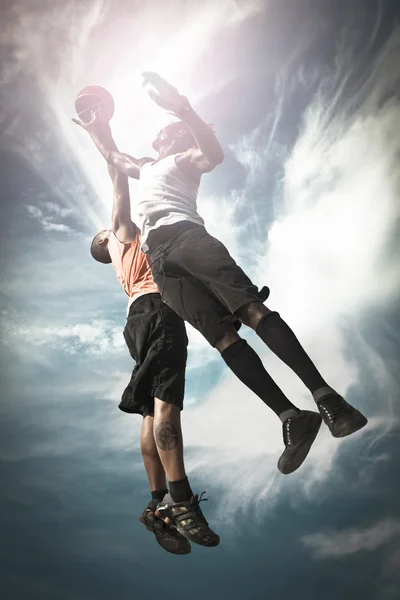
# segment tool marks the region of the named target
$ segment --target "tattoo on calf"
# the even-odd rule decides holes
[[[179,441],[179,435],[177,430],[173,424],[169,422],[161,422],[156,428],[155,432],[155,436],[156,442],[159,448],[165,451],[172,450],[178,445]]]

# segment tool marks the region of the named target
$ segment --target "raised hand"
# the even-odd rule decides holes
[[[102,109],[98,108],[90,112],[92,117],[90,122],[84,122],[74,118],[72,118],[72,121],[84,129],[90,134],[111,136],[111,129],[108,120],[102,115],[101,110]]]
[[[189,103],[186,97],[180,94],[177,89],[155,72],[145,72],[142,73],[144,80],[142,85],[147,87],[147,91],[150,97],[157,105],[178,117],[184,112]]]

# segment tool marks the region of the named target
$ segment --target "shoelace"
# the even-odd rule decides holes
[[[292,419],[288,418],[284,425],[283,430],[283,439],[285,446],[291,445],[290,432],[290,428],[291,420]]]
[[[341,415],[350,412],[346,404],[340,396],[336,395],[332,395],[327,398],[322,400],[321,400],[320,404],[335,418]]]
[[[203,514],[199,505],[201,501],[208,501],[208,498],[203,498],[203,495],[207,493],[204,490],[200,495],[200,497],[197,495],[194,496],[193,506],[196,512],[198,512],[199,516],[203,519],[207,525],[208,527],[208,523],[205,518]]]
[[[203,498],[203,495],[206,494],[206,491],[203,491],[201,494],[199,500],[198,498],[198,503],[199,503],[203,501],[208,501],[208,498]]]

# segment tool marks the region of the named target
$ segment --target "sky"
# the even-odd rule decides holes
[[[332,0],[220,0],[156,2],[19,0],[2,4],[0,43],[0,392],[0,592],[4,600],[97,600],[162,597],[171,600],[288,598],[388,600],[400,598],[400,474],[399,465],[400,255],[399,234],[400,10],[393,0]],[[117,406],[133,366],[122,336],[127,301],[111,267],[95,263],[88,252],[93,235],[110,224],[112,192],[105,165],[85,132],[73,124],[75,95],[84,85],[103,85],[113,94],[116,110],[111,125],[119,148],[136,156],[152,155],[151,140],[170,117],[151,102],[141,86],[141,72],[154,69],[184,93],[201,116],[214,126],[225,151],[225,162],[203,178],[198,205],[209,231],[225,243],[233,256],[258,286],[268,285],[272,292],[266,304],[289,323],[327,381],[370,419],[367,427],[350,438],[335,440],[324,426],[301,470],[283,477],[275,467],[283,446],[280,421],[227,370],[218,353],[188,326],[190,344],[183,423],[187,469],[194,492],[208,491],[204,514],[222,538],[218,548],[193,547],[191,556],[177,557],[164,552],[137,519],[148,502],[149,492],[139,449],[140,418],[119,412]],[[242,334],[258,352],[269,372],[296,405],[312,410],[314,401],[296,376],[248,330]],[[137,182],[130,180],[133,217]]]

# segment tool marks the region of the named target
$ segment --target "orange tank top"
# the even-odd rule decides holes
[[[141,238],[139,232],[135,241],[130,243],[125,244],[119,241],[113,232],[111,232],[108,243],[108,248],[114,269],[121,284],[125,292],[130,297],[128,308],[137,299],[144,294],[155,293],[160,293],[153,279],[152,274],[149,257],[144,254],[141,250]]]

